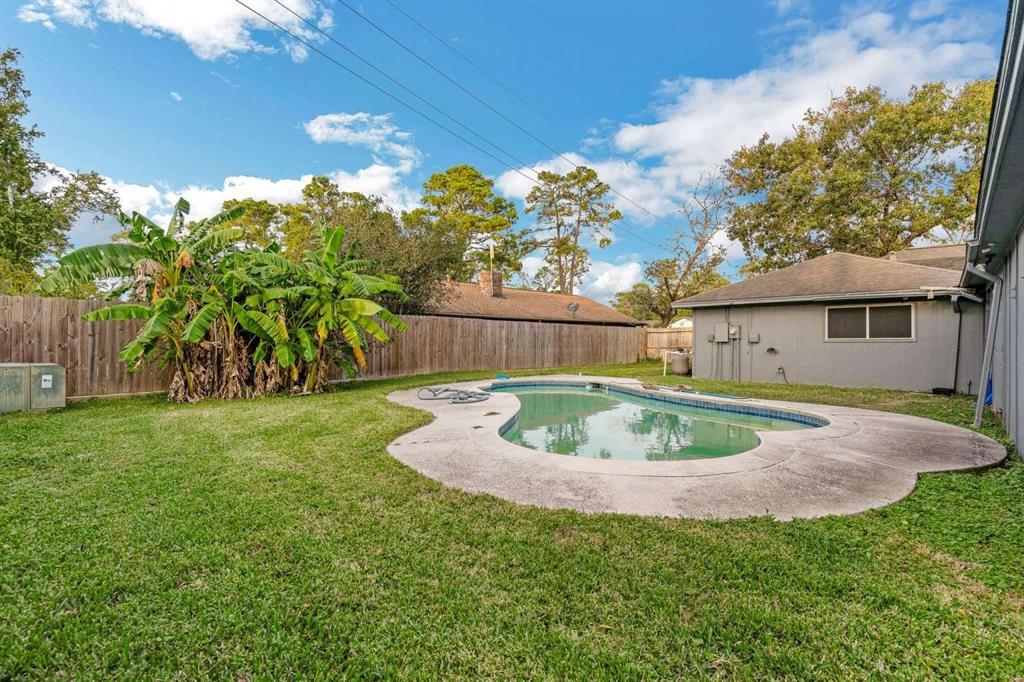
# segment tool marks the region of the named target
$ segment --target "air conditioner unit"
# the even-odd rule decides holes
[[[66,403],[65,388],[65,370],[61,365],[46,363],[0,363],[0,413],[24,410],[38,410],[64,407]]]

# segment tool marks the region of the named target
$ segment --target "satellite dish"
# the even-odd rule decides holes
[[[569,303],[566,307],[568,311],[572,314],[573,314],[578,310],[579,306],[580,305],[576,302],[574,301]]]

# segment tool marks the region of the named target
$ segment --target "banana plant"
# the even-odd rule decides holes
[[[184,329],[197,292],[196,284],[205,274],[188,277],[193,271],[206,269],[242,236],[241,228],[220,228],[223,223],[238,217],[239,210],[226,211],[185,228],[185,219],[190,208],[187,201],[179,199],[173,208],[167,227],[161,228],[148,218],[136,212],[118,216],[128,241],[84,247],[71,252],[60,259],[58,267],[40,282],[39,289],[45,293],[107,278],[125,278],[136,288],[138,302],[114,305],[87,313],[83,318],[90,321],[109,320],[145,319],[146,323],[135,338],[121,350],[119,357],[128,364],[129,370],[136,370],[155,357],[159,357],[161,367],[173,363],[190,400],[197,397]]]
[[[242,237],[242,228],[222,228],[223,224],[237,218],[242,210],[236,208],[197,222],[184,231],[185,219],[190,209],[189,203],[182,198],[174,204],[167,228],[161,228],[148,218],[134,211],[131,215],[120,213],[118,220],[124,228],[127,241],[83,247],[69,253],[60,259],[58,268],[40,282],[39,289],[44,293],[51,293],[60,289],[108,278],[132,278],[144,285],[153,304],[160,298],[164,288],[177,286],[186,270],[217,255]]]
[[[404,293],[396,278],[375,276],[367,273],[371,266],[368,261],[353,259],[338,260],[345,233],[344,227],[326,228],[322,248],[308,254],[304,262],[309,283],[316,291],[302,311],[302,319],[305,324],[312,324],[318,352],[322,351],[326,338],[332,334],[340,334],[351,351],[356,364],[360,368],[365,366],[366,336],[385,344],[391,340],[381,323],[396,331],[404,331],[408,328],[399,318],[369,298],[387,293],[403,299]]]
[[[335,362],[351,373],[366,365],[365,351],[370,341],[389,342],[391,332],[406,330],[406,325],[372,298],[386,295],[401,299],[405,296],[396,278],[371,274],[370,262],[348,258],[343,252],[344,228],[320,228],[324,236],[321,249],[307,252],[298,263],[284,257],[275,244],[260,250],[236,248],[242,230],[222,225],[238,216],[236,209],[187,226],[188,203],[179,199],[165,229],[140,214],[122,215],[127,242],[82,248],[65,256],[56,270],[44,279],[41,288],[47,291],[104,278],[123,278],[127,291],[136,291],[133,299],[93,311],[84,317],[88,320],[145,320],[137,335],[119,353],[132,371],[155,359],[175,369],[169,398],[190,401],[212,396],[231,398],[287,390],[312,393],[325,388],[329,366]]]
[[[320,390],[325,382],[329,363],[338,363],[350,373],[366,365],[365,352],[368,337],[385,344],[391,339],[384,325],[395,331],[404,331],[408,328],[399,318],[369,297],[387,293],[402,299],[404,293],[396,278],[367,274],[372,265],[366,260],[340,259],[345,232],[343,227],[326,228],[319,226],[324,235],[322,248],[306,253],[300,265],[292,274],[292,287],[265,290],[249,302],[263,309],[259,311],[253,310],[249,315],[263,344],[264,353],[271,349],[279,364],[292,372],[293,381],[305,369],[302,390],[306,392]],[[333,354],[329,351],[336,340],[341,340],[348,353]]]

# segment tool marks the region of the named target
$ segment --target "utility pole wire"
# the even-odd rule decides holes
[[[269,18],[241,0],[235,0],[235,2],[297,41],[376,90],[406,108],[502,165],[516,172],[531,182],[536,183],[536,181],[515,167],[472,142],[457,132],[411,105],[392,93],[343,64],[333,57],[301,37]]]
[[[392,8],[401,14],[443,46],[458,56],[500,87],[511,96],[518,100],[528,108],[569,135],[575,134],[549,116],[485,69],[479,64],[408,13],[399,5],[392,0],[385,0]]]
[[[443,78],[458,88],[473,99],[567,163],[576,168],[580,166],[546,142],[490,104],[436,66],[393,35],[353,7],[345,0],[334,0],[354,14]],[[609,190],[656,220],[664,219],[621,192],[609,184]]]
[[[444,116],[474,136],[522,166],[532,171],[537,175],[538,171],[525,162],[460,121],[458,118],[437,106],[359,54],[354,50],[342,43],[326,32],[279,0],[273,0],[281,7],[357,59],[427,106]]]
[[[525,173],[519,168],[496,156],[394,94],[345,65],[307,40],[279,24],[241,0],[235,0],[235,2],[277,29],[392,100],[498,163],[521,176],[535,186],[540,186],[539,182]],[[296,13],[279,0],[275,0],[276,3],[329,39],[337,44],[342,45],[324,31]],[[620,224],[619,226],[623,231],[637,239],[664,251],[669,252],[667,248],[650,240]],[[484,137],[466,128],[495,148],[500,149]],[[359,58],[368,64],[374,66],[360,56]],[[524,167],[532,169],[528,164],[522,163]],[[514,160],[520,162],[514,156],[508,155]]]

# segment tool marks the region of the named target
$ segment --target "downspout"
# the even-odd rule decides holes
[[[958,300],[958,297],[954,296],[950,299],[957,315],[958,325],[954,363],[954,371],[953,392],[956,393],[958,389],[960,359],[963,323],[963,314],[961,305]]]
[[[1001,302],[1002,284],[1002,278],[988,272],[982,267],[972,264],[968,264],[966,270],[992,284],[991,309],[986,332],[982,369],[978,385],[978,394],[973,424],[976,429],[981,426],[989,377],[991,373],[991,367],[994,348],[995,336]]]
[[[963,323],[963,305],[960,301],[961,297],[979,304],[984,304],[984,299],[973,295],[964,291],[959,291],[951,296],[951,302],[958,317],[958,330],[957,337],[953,388],[954,392],[958,391],[959,381],[959,372],[961,361],[961,347]],[[970,381],[967,386],[970,387]],[[967,393],[969,395],[969,387]]]

